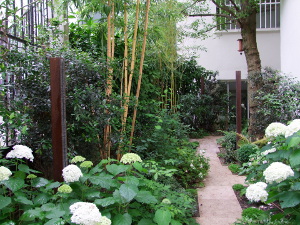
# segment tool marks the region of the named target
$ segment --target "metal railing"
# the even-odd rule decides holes
[[[54,17],[53,10],[53,0],[7,0],[0,10],[2,11],[2,25],[0,28],[0,37],[1,35],[0,44],[9,48],[13,45],[18,47],[22,47],[27,44],[36,45],[38,37],[42,28],[50,25],[50,20]]]

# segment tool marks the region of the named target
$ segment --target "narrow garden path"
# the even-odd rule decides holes
[[[217,136],[209,136],[202,139],[193,139],[190,141],[198,141],[200,144],[198,148],[198,153],[201,150],[205,150],[205,153],[201,153],[210,159],[210,170],[207,177],[204,182],[206,186],[198,189],[198,199],[199,205],[200,217],[196,218],[198,223],[202,225],[229,225],[235,222],[237,218],[241,218],[241,214],[242,210],[232,188],[232,185],[237,183],[244,184],[245,178],[244,176],[233,175],[227,166],[222,165],[217,155],[219,151],[218,145],[216,140],[221,137]]]

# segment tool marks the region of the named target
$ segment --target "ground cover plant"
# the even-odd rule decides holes
[[[63,169],[62,174],[65,182],[55,182],[42,177],[39,172],[29,168],[27,161],[33,161],[34,157],[30,148],[22,145],[16,145],[1,161],[0,173],[1,197],[1,213],[0,218],[1,224],[92,224],[100,224],[104,225],[111,224],[121,225],[132,224],[196,224],[191,217],[192,210],[195,199],[183,192],[174,191],[170,187],[146,178],[147,170],[143,166],[143,161],[137,154],[128,153],[123,156],[120,162],[116,160],[103,160],[95,165],[81,156],[76,156],[71,160],[70,164]]]
[[[269,224],[277,224],[281,221],[290,224],[297,224],[296,221],[299,221],[300,216],[299,211],[300,204],[299,193],[299,171],[300,165],[299,150],[300,136],[299,132],[300,128],[300,119],[295,119],[286,125],[278,122],[271,123],[265,130],[265,135],[269,142],[255,153],[250,156],[249,162],[243,164],[245,173],[247,174],[247,181],[251,184],[247,187],[245,195],[252,202],[259,202],[273,205],[274,207],[268,216],[267,220],[272,222]],[[240,225],[244,223],[236,223]]]

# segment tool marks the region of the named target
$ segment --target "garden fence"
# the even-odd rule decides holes
[[[2,4],[0,9],[2,17],[0,21],[2,21],[2,25],[0,28],[0,45],[10,48],[13,45],[17,47],[23,47],[29,44],[32,45],[36,45],[37,40],[39,36],[41,28],[49,26],[51,18],[55,17],[54,16],[53,9],[53,0],[10,0]]]

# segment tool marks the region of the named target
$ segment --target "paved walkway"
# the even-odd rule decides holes
[[[217,154],[219,151],[216,140],[221,137],[213,136],[209,136],[202,139],[194,139],[190,141],[197,141],[201,144],[198,148],[198,152],[201,150],[205,150],[204,155],[210,159],[210,170],[208,175],[205,181],[205,188],[198,188],[198,197],[200,213],[200,217],[196,218],[198,223],[202,225],[230,225],[235,222],[237,218],[241,218],[241,214],[242,210],[232,188],[232,185],[237,183],[244,184],[245,177],[232,174],[228,167],[221,164]]]

